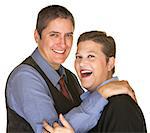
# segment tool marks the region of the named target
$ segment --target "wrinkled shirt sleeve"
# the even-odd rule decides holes
[[[66,120],[67,119],[74,129],[76,133],[84,133],[88,131],[94,127],[97,123],[105,106],[108,102],[105,98],[104,98],[96,91],[92,93],[87,93],[86,97],[84,94],[84,98],[80,106],[74,108],[69,112],[65,115]]]

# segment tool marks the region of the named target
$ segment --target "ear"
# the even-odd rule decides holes
[[[34,38],[37,44],[39,42],[40,38],[39,34],[37,30],[35,30],[34,33]]]
[[[110,71],[114,68],[115,64],[115,58],[113,57],[109,57],[108,64],[107,62],[108,67],[108,71]]]

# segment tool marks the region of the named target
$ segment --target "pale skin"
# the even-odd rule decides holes
[[[41,54],[44,58],[55,70],[59,69],[60,65],[60,64],[64,63],[64,62],[68,56],[70,52],[72,45],[73,38],[73,34],[74,28],[70,19],[66,19],[58,18],[49,22],[47,26],[42,32],[41,39],[40,37],[37,31],[38,30],[35,30],[34,37],[38,45],[38,48]]]
[[[70,52],[72,45],[73,40],[73,36],[74,28],[70,19],[56,18],[48,23],[47,27],[42,31],[41,38],[39,35],[36,29],[34,35],[34,36],[36,43],[37,41],[39,51],[45,60],[56,70],[58,70],[60,66],[60,64],[64,63]],[[112,82],[104,86],[97,90],[102,96],[106,98],[110,96],[125,93],[123,94],[128,94],[134,99],[135,99],[134,94],[132,91],[132,90],[127,81],[115,81],[117,82]]]

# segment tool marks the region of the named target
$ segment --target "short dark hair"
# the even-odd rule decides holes
[[[106,57],[107,62],[109,58],[110,57],[114,57],[115,59],[116,53],[116,47],[115,40],[112,38],[114,37],[108,36],[107,35],[105,32],[101,31],[88,31],[90,32],[85,32],[80,35],[77,42],[77,45],[81,42],[90,40],[94,42],[98,43],[103,46],[102,49],[102,50]],[[115,71],[115,68],[113,68],[112,73],[116,72]]]
[[[57,18],[59,18],[70,19],[73,25],[74,28],[75,26],[74,18],[70,11],[68,11],[65,7],[58,5],[51,5],[49,6],[48,6],[42,9],[41,10],[38,14],[37,20],[36,29],[38,32],[41,38],[42,31],[47,27],[47,26],[49,22]]]

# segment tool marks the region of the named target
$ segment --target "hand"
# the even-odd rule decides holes
[[[133,90],[129,84],[128,81],[127,81],[121,80],[123,81],[114,81],[110,82],[99,88],[98,89],[97,91],[105,98],[108,99],[106,98],[110,97],[114,95],[123,94],[129,94],[127,95],[131,96],[132,100],[133,98],[135,102],[137,102],[135,94]]]
[[[60,113],[59,118],[63,126],[60,126],[56,121],[53,125],[53,127],[49,125],[46,121],[43,122],[43,126],[45,130],[44,129],[43,133],[50,133],[48,132],[53,133],[74,133],[74,131],[70,124],[66,121],[62,114],[61,115]]]

